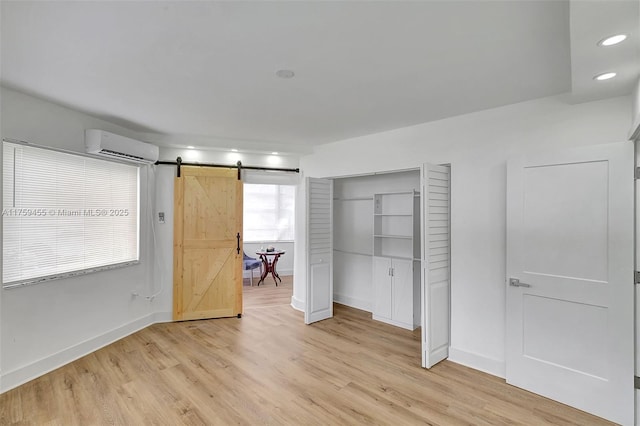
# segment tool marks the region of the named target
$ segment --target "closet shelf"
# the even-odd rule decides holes
[[[413,239],[413,236],[407,235],[399,235],[381,234],[377,234],[373,236],[376,238],[387,238],[402,239],[406,239],[410,240]]]
[[[395,192],[391,191],[393,192],[384,192],[374,194],[376,195],[383,195],[381,196],[390,195],[409,195],[407,194],[416,195],[416,193],[419,197],[420,192],[418,191],[401,191]]]
[[[413,217],[413,215],[411,214],[398,214],[380,213],[375,213],[374,216],[387,217]]]
[[[396,255],[375,255],[372,257],[375,257],[391,259],[406,260],[415,262],[419,262],[421,260],[413,257],[408,257]]]
[[[373,197],[347,197],[343,198],[333,198],[334,201],[369,201],[373,200]]]

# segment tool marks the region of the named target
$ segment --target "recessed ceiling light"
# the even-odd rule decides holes
[[[190,145],[186,147],[189,149],[194,149],[195,147]]]
[[[283,69],[281,70],[276,71],[276,76],[277,76],[284,79],[288,79],[293,78],[295,74],[292,70]]]
[[[280,153],[276,152],[273,152],[270,154],[274,155],[278,155]]]
[[[599,46],[611,46],[619,43],[625,40],[628,37],[624,34],[617,34],[619,35],[614,35],[601,40],[598,43]]]
[[[594,77],[594,79],[600,81],[607,80],[613,78],[617,75],[615,72],[606,72],[608,73],[603,73],[598,75]]]
[[[238,149],[234,149],[236,148],[230,150],[233,152],[238,152]]]

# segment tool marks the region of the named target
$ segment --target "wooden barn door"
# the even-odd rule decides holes
[[[237,170],[202,167],[190,167],[186,166],[181,168],[181,176],[175,179],[174,220],[174,320],[186,320],[240,316],[242,312],[242,193],[242,181],[238,179]]]

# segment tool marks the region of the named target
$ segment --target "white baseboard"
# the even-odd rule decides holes
[[[414,330],[418,327],[418,325],[406,324],[408,323],[401,322],[386,318],[375,316],[377,315],[373,314],[372,317],[373,320],[382,322],[402,328],[413,331]]]
[[[164,311],[166,312],[155,312],[153,315],[153,323],[151,324],[158,323],[162,323],[173,322],[173,312],[169,311],[169,312]]]
[[[172,312],[157,312],[145,316],[95,337],[89,339],[34,362],[9,371],[3,372],[0,384],[0,393],[5,392],[67,364],[140,330],[156,322],[170,322],[172,319]]]
[[[295,309],[299,311],[304,312],[305,310],[305,302],[299,299],[295,298],[295,296],[292,296],[291,299],[291,306]]]
[[[369,312],[373,311],[372,310],[372,306],[371,301],[361,299],[334,293],[333,298],[334,302],[351,307]]]
[[[462,350],[450,347],[448,360],[462,365],[488,373],[501,378],[505,378],[506,372],[505,362]]]

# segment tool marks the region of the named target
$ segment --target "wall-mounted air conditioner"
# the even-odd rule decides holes
[[[95,129],[87,129],[85,132],[85,144],[87,153],[110,158],[139,163],[152,164],[158,160],[159,156],[159,148],[154,145],[126,137],[104,131]]]

